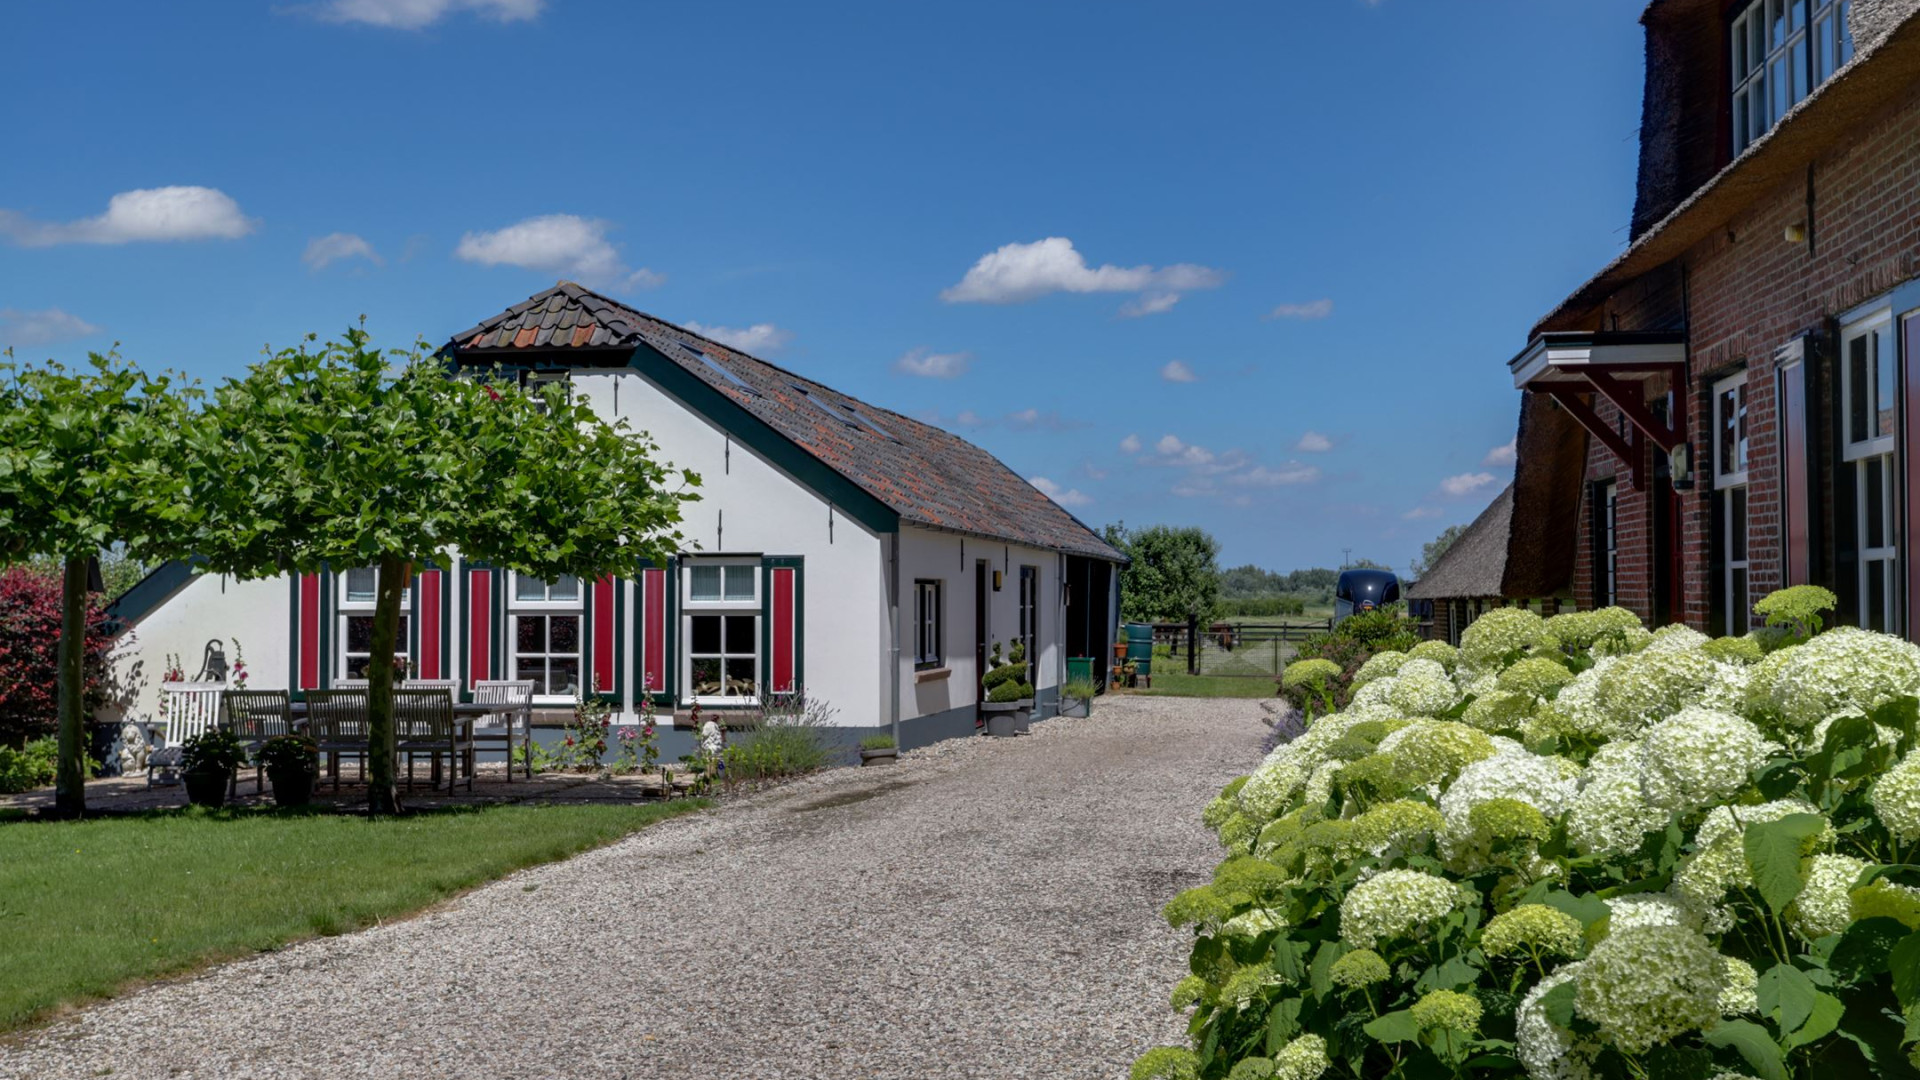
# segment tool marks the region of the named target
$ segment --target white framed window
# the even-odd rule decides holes
[[[514,572],[509,597],[509,669],[515,679],[531,681],[536,697],[578,700],[581,685],[584,612],[584,592],[578,578],[564,575],[550,582]]]
[[[1897,586],[1898,502],[1894,456],[1897,417],[1896,346],[1890,313],[1884,309],[1863,316],[1843,327],[1841,351],[1843,460],[1850,463],[1854,501],[1857,608],[1863,628],[1898,633],[1895,591]]]
[[[1737,155],[1772,127],[1793,106],[1853,56],[1853,44],[1846,25],[1851,0],[1754,0],[1732,20],[1729,32],[1733,152]]]
[[[377,597],[378,574],[374,567],[348,569],[337,576],[338,592],[336,607],[336,678],[356,680],[369,678],[374,613]],[[404,670],[409,658],[407,644],[409,640],[411,585],[403,589],[396,638],[395,660]]]
[[[1751,601],[1749,597],[1749,563],[1748,464],[1750,445],[1748,422],[1748,390],[1745,371],[1715,383],[1713,393],[1714,441],[1714,497],[1718,503],[1721,532],[1721,590],[1725,633],[1730,636],[1744,635],[1751,627]]]
[[[685,699],[704,704],[749,704],[755,701],[763,676],[760,617],[761,564],[758,558],[685,559],[681,565],[682,678]]]
[[[1598,538],[1595,569],[1597,606],[1605,607],[1617,605],[1618,600],[1619,527],[1618,510],[1618,491],[1616,481],[1606,481],[1596,486]]]
[[[916,669],[939,668],[944,662],[943,582],[936,580],[915,580],[915,645],[914,658]]]

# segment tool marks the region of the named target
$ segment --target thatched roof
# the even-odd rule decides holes
[[[1517,456],[1509,548],[1500,595],[1510,598],[1543,598],[1562,594],[1571,587],[1577,546],[1581,499],[1584,486],[1589,435],[1579,422],[1547,395],[1529,392],[1523,394],[1516,443]]]
[[[1507,562],[1513,505],[1513,487],[1511,483],[1467,528],[1425,574],[1407,589],[1409,599],[1433,600],[1500,597]]]

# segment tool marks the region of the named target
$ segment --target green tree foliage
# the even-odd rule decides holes
[[[1458,524],[1447,526],[1435,539],[1424,544],[1420,556],[1410,564],[1409,569],[1415,578],[1424,577],[1439,560],[1453,545],[1465,531],[1465,526]]]
[[[1104,537],[1132,560],[1121,572],[1121,602],[1123,619],[1135,622],[1177,622],[1196,614],[1204,623],[1214,617],[1222,584],[1217,559],[1220,544],[1209,534],[1198,527],[1153,526],[1136,530],[1128,529],[1123,522],[1106,526]]]
[[[16,366],[10,355],[0,366],[0,564],[49,559],[61,565],[62,611],[57,662],[59,759],[56,777],[56,808],[67,815],[84,812],[86,682],[84,672],[86,629],[90,617],[88,559],[118,543],[135,558],[162,559],[180,554],[183,530],[193,511],[183,477],[182,453],[193,392],[176,387],[170,375],[149,376],[115,355],[90,355],[87,365],[73,370],[51,361],[39,366]]]
[[[447,567],[456,554],[540,578],[631,576],[679,549],[681,508],[699,477],[656,463],[657,446],[645,436],[602,421],[558,384],[524,392],[508,377],[452,378],[439,363],[420,353],[376,351],[364,329],[354,328],[341,341],[284,350],[218,389],[191,437],[189,473],[200,509],[192,544],[204,570],[247,578],[371,565],[378,573],[369,677],[370,805],[375,813],[396,811],[392,694],[401,596],[416,569],[429,563]]]

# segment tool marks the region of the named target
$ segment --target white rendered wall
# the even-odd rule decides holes
[[[901,591],[901,717],[904,721],[976,703],[975,622],[975,564],[984,559],[989,565],[987,648],[997,641],[1010,646],[1019,629],[1019,571],[1024,564],[1039,571],[1037,599],[1039,656],[1032,658],[1036,668],[1036,690],[1058,687],[1063,672],[1064,614],[1061,605],[1059,555],[1049,551],[907,526],[902,526],[899,574]],[[914,586],[917,579],[942,582],[946,678],[921,679],[914,666]],[[1002,571],[1002,588],[991,592],[991,572]]]
[[[143,619],[116,643],[109,660],[109,705],[102,713],[101,719],[125,717],[145,721],[157,719],[161,683],[169,654],[177,654],[187,679],[199,674],[208,642],[217,638],[230,667],[236,658],[235,638],[247,667],[249,689],[280,689],[288,686],[290,600],[288,578],[280,577],[243,582],[217,574],[196,576]]]
[[[803,556],[803,678],[808,693],[836,707],[835,724],[868,727],[889,723],[886,711],[887,601],[885,593],[886,544],[884,538],[831,508],[828,502],[633,371],[624,369],[574,374],[575,391],[602,417],[624,419],[631,428],[648,433],[674,468],[688,468],[701,475],[700,501],[684,505],[682,531],[689,541],[685,553]]]

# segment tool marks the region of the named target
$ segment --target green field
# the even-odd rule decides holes
[[[25,1025],[65,1005],[104,997],[138,980],[164,976],[318,935],[338,934],[408,914],[510,872],[603,845],[655,822],[708,805],[703,799],[635,805],[510,806],[437,811],[376,820],[323,813],[191,810],[73,822],[0,823],[0,924],[6,960],[0,964],[0,1031]]]
[[[1214,698],[1259,698],[1276,696],[1278,686],[1273,679],[1262,677],[1190,676],[1180,671],[1153,675],[1153,688],[1119,691],[1128,694]]]

